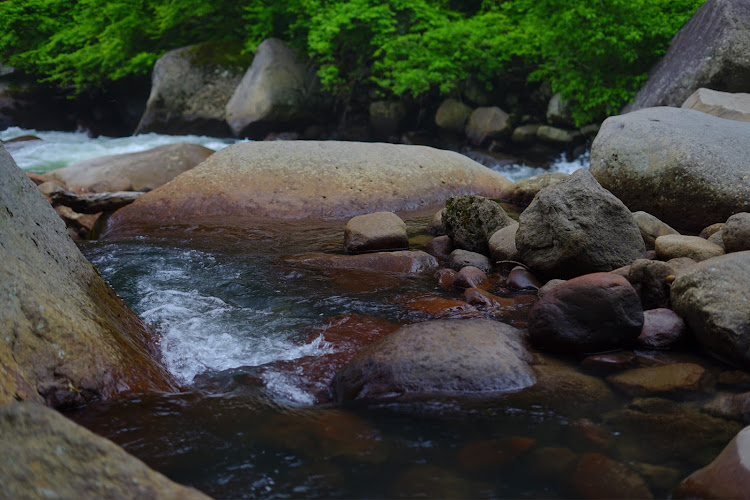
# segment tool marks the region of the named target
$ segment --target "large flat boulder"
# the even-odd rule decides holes
[[[135,191],[145,191],[154,189],[168,182],[178,175],[196,166],[215,152],[197,144],[181,143],[162,146],[142,152],[103,156],[82,161],[66,167],[48,172],[48,176],[62,182],[72,191],[82,190],[89,192]]]
[[[700,88],[688,97],[681,107],[688,109],[693,109],[722,118],[739,121],[750,122],[750,94],[746,93],[732,93],[722,92],[704,88]]]
[[[68,235],[63,222],[31,180],[27,178],[4,149],[0,148],[0,296],[0,403],[22,400],[32,400],[58,407],[79,405],[95,399],[110,398],[124,391],[167,391],[176,389],[170,376],[149,354],[150,336],[141,321],[117,296],[80,252]]]
[[[646,83],[635,97],[633,102],[625,108],[625,112],[656,106],[670,106],[679,107],[693,92],[702,87],[728,92],[750,92],[750,0],[708,0],[698,10],[673,39],[664,57],[652,70]]]
[[[196,490],[175,483],[126,452],[122,448],[74,423],[55,411],[33,403],[15,403],[0,406],[0,434],[3,440],[3,452],[0,458],[0,498],[44,498],[67,499],[79,498],[124,499],[168,499],[209,500],[207,496]]]
[[[673,227],[697,232],[714,223],[724,221],[734,213],[750,211],[750,162],[746,161],[750,153],[750,123],[727,120],[693,110],[677,108],[660,107],[645,109],[624,115],[609,117],[603,124],[592,146],[590,171],[601,185],[620,199],[633,211],[646,211]]]
[[[344,218],[368,212],[409,210],[441,202],[454,194],[473,193],[496,198],[511,182],[504,177],[457,153],[420,146],[328,141],[266,141],[235,144],[217,152],[198,167],[181,175],[168,184],[146,194],[133,204],[116,212],[111,220],[114,230],[127,225],[168,221],[183,222],[206,216],[265,216],[296,218],[313,217]]]

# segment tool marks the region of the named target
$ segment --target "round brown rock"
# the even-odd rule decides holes
[[[670,235],[656,237],[655,244],[656,254],[661,259],[666,260],[683,257],[687,257],[699,262],[709,258],[719,256],[725,253],[724,249],[720,246],[705,239],[695,236]]]
[[[406,225],[402,219],[392,212],[377,212],[357,216],[349,220],[345,227],[344,242],[345,251],[349,253],[363,253],[384,250],[408,250],[409,244]]]
[[[487,289],[490,287],[490,282],[486,274],[478,268],[471,266],[464,266],[457,274],[453,283],[453,287],[460,289],[478,288]]]

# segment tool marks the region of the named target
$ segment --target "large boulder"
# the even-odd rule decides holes
[[[140,320],[101,278],[96,270],[84,257],[69,237],[64,224],[31,180],[27,178],[4,149],[0,147],[0,244],[0,376],[0,404],[16,400],[32,400],[58,407],[84,404],[95,399],[112,397],[124,391],[169,391],[175,388],[169,374],[153,361],[149,353],[150,337]]]
[[[693,92],[702,87],[728,92],[747,92],[750,87],[750,0],[707,0],[676,35],[662,60],[653,68],[646,83],[635,97],[633,103],[625,108],[624,112],[655,106],[680,106]]]
[[[89,192],[135,191],[146,191],[154,189],[168,182],[180,174],[196,166],[215,152],[197,144],[181,143],[157,147],[143,152],[104,156],[82,161],[66,167],[48,172],[48,176],[62,182],[72,191],[82,190]]]
[[[380,340],[357,355],[337,374],[332,384],[335,397],[338,401],[408,393],[465,393],[492,392],[496,393],[516,391],[534,384],[536,376],[528,363],[531,359],[520,330],[505,324],[490,320],[452,320],[423,322],[406,326]]]
[[[712,258],[699,263],[677,277],[671,287],[671,298],[673,309],[683,317],[699,342],[715,354],[750,369],[750,302],[747,297],[750,281],[750,251],[743,251]]]
[[[611,117],[606,120],[592,145],[590,170],[599,183],[620,199],[633,211],[644,210],[677,229],[683,228],[697,232],[713,223],[725,221],[732,214],[750,210],[750,164],[747,160],[750,141],[750,123],[727,120],[693,110],[662,107],[645,109],[624,115]]]
[[[147,102],[145,111],[136,130],[135,134],[152,132],[178,135],[195,134],[226,137],[232,134],[225,118],[225,107],[240,81],[251,59],[240,55],[241,47],[235,44],[208,42],[202,44],[170,50],[155,62],[153,71],[151,93]]]
[[[541,190],[529,206],[519,217],[519,228],[516,234],[516,244],[522,261],[534,270],[548,277],[566,278],[599,271],[610,271],[628,264],[645,255],[645,246],[639,230],[630,211],[614,196],[598,184],[588,171],[580,169],[565,180]]]
[[[442,202],[450,196],[462,193],[476,193],[486,196],[499,196],[503,189],[511,184],[506,178],[459,154],[421,146],[325,141],[260,141],[235,144],[215,153],[198,167],[181,175],[168,184],[146,194],[133,204],[116,212],[110,221],[115,227],[127,224],[161,223],[165,220],[184,222],[207,216],[236,217],[260,216],[344,218],[368,212],[405,210]]]
[[[441,103],[435,115],[435,123],[441,129],[460,133],[464,132],[465,125],[473,111],[471,107],[453,98],[448,98]]]
[[[722,118],[739,121],[750,122],[750,94],[746,93],[733,93],[721,92],[705,88],[701,88],[696,91],[682,104],[681,108],[693,109]]]
[[[445,212],[442,219],[448,235],[452,238],[454,246],[461,249],[485,254],[489,254],[488,239],[498,230],[515,223],[497,202],[475,195],[458,195],[448,199],[446,203]]]
[[[722,239],[727,252],[735,252],[739,251],[750,250],[750,213],[746,212],[742,212],[731,216],[727,220],[721,231],[722,233]]]
[[[510,134],[511,130],[511,125],[510,116],[498,107],[481,107],[474,110],[469,117],[465,130],[466,137],[475,145],[479,145],[490,139],[498,138]]]
[[[318,79],[313,69],[298,59],[293,50],[277,39],[271,38],[263,41],[257,48],[252,64],[245,74],[226,105],[226,120],[234,134],[241,137],[262,138],[270,131],[289,128],[297,129],[315,119],[315,112],[323,100]]]
[[[196,490],[176,484],[126,452],[122,448],[76,424],[55,411],[35,403],[12,403],[0,406],[0,433],[3,437],[3,453],[0,457],[0,498],[55,498],[59,499],[90,498],[127,499],[131,498],[152,499],[206,499],[210,498]]]

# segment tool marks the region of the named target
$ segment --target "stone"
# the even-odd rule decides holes
[[[0,459],[0,498],[98,498],[121,499],[132,498],[195,499],[209,499],[209,497],[194,489],[177,484],[127,453],[122,448],[76,424],[55,411],[31,402],[15,403],[0,405],[0,433],[3,437],[3,453]]]
[[[750,250],[750,213],[746,212],[742,212],[730,216],[721,230],[721,236],[726,252],[737,252],[746,250]]]
[[[601,374],[607,374],[615,372],[619,372],[627,369],[636,367],[637,363],[637,358],[632,351],[618,351],[613,353],[605,353],[588,356],[581,361],[581,366],[589,370]]]
[[[516,181],[504,194],[503,201],[512,204],[522,206],[528,206],[539,191],[547,187],[558,183],[568,178],[569,174],[558,172],[550,172],[537,175]]]
[[[441,103],[435,115],[435,124],[441,129],[454,132],[463,133],[465,125],[473,110],[468,106],[453,98],[448,98]]]
[[[533,143],[536,139],[541,124],[526,124],[515,128],[512,133],[511,138],[511,142],[519,144],[526,144]]]
[[[294,218],[322,217],[327,218],[346,218],[369,212],[411,210],[445,201],[450,196],[471,191],[486,196],[499,196],[510,183],[506,178],[457,153],[418,146],[330,141],[256,141],[239,143],[220,150],[198,167],[180,176],[172,182],[146,194],[133,204],[118,211],[110,221],[110,226],[157,224],[162,225],[166,219],[176,223],[188,223],[208,216],[217,218],[263,216]]]
[[[501,393],[519,390],[535,383],[535,375],[529,364],[531,356],[525,345],[522,331],[491,319],[431,321],[409,325],[378,341],[360,353],[335,376],[332,386],[336,401],[386,396],[407,393]]]
[[[710,0],[705,2],[675,36],[662,60],[650,71],[648,80],[636,95],[633,102],[622,111],[626,112],[656,106],[670,106],[679,107],[693,92],[702,87],[728,92],[747,92],[750,77],[750,30],[746,21],[750,16],[750,5],[744,0]]]
[[[426,252],[435,257],[440,261],[444,261],[448,259],[450,253],[454,250],[452,240],[447,235],[443,235],[434,238],[427,243],[425,250]]]
[[[644,322],[643,329],[636,341],[638,345],[645,348],[660,349],[668,348],[678,343],[686,337],[687,329],[685,324],[682,318],[670,309],[664,308],[658,308],[644,311]]]
[[[495,106],[491,107],[480,107],[474,110],[469,117],[465,130],[466,135],[472,144],[478,146],[489,140],[501,138],[510,133],[511,127],[510,116],[498,107]]]
[[[519,328],[526,328],[528,325],[527,320],[528,312],[537,300],[536,296],[529,294],[522,294],[509,297],[501,297],[479,288],[470,288],[465,290],[463,297],[467,302],[481,309],[481,312],[490,317]]]
[[[548,281],[538,290],[537,294],[539,298],[541,298],[548,293],[557,286],[565,282],[567,280],[557,279],[553,279]]]
[[[674,270],[673,275],[679,275],[689,270],[694,267],[697,263],[696,261],[688,257],[679,257],[681,258],[668,259],[667,264]]]
[[[575,142],[582,141],[585,137],[577,130],[570,130],[544,125],[537,130],[537,138],[542,141],[554,144],[571,144]]]
[[[535,346],[542,350],[559,353],[577,353],[598,352],[625,347],[632,344],[641,332],[643,325],[643,314],[639,297],[633,288],[625,278],[611,273],[594,273],[574,278],[558,285],[546,294],[534,305],[529,314],[529,329],[530,339]]]
[[[641,302],[644,310],[663,308],[669,306],[670,294],[670,288],[666,278],[677,273],[676,268],[670,264],[665,262],[645,259],[636,259],[629,267],[625,276],[641,298]]]
[[[46,193],[49,197],[51,202],[55,205],[68,207],[78,213],[85,214],[96,214],[100,212],[113,212],[131,203],[144,193],[140,191],[120,191],[100,193],[91,193],[77,194],[59,188],[50,193]],[[39,190],[44,193],[44,189]]]
[[[736,420],[746,424],[750,423],[750,392],[738,393],[740,394],[730,393],[718,393],[713,400],[702,407],[703,411],[711,415],[727,419]]]
[[[572,117],[572,110],[569,102],[564,99],[560,93],[555,93],[549,101],[546,113],[546,121],[551,125],[563,127],[573,127],[575,124]]]
[[[199,164],[215,152],[197,144],[181,143],[162,146],[141,152],[104,156],[82,161],[66,167],[50,171],[46,175],[64,183],[69,191],[103,192],[126,191],[148,191],[159,187]]]
[[[673,494],[672,498],[747,498],[750,487],[750,427],[744,427],[730,442],[712,462],[705,467],[696,471],[682,481]]]
[[[713,115],[721,118],[739,121],[750,122],[750,94],[744,93],[732,93],[722,92],[705,88],[699,88],[685,100],[681,107],[683,108],[692,109]]]
[[[500,205],[496,202],[477,195],[459,195],[447,199],[443,220],[447,233],[452,239],[456,248],[485,254],[489,254],[488,240],[493,233],[498,230],[510,225],[514,222]]]
[[[155,62],[152,77],[151,91],[146,107],[134,134],[154,132],[175,135],[186,135],[190,134],[226,137],[232,134],[226,122],[225,107],[235,90],[252,58],[240,55],[242,48],[240,43],[205,42],[201,44],[170,50]]]
[[[644,396],[669,395],[705,392],[713,387],[714,380],[706,369],[699,365],[692,363],[676,363],[659,366],[632,369],[607,377],[607,381],[630,396]]]
[[[584,499],[621,498],[648,499],[654,498],[643,478],[627,465],[621,462],[616,461],[600,453],[586,453],[580,457],[572,476],[569,480],[571,487],[574,492],[574,497]]]
[[[406,116],[407,112],[404,104],[400,101],[375,101],[370,104],[369,109],[369,121],[375,133],[382,137],[388,137],[396,135],[400,132],[402,124]]]
[[[354,217],[347,222],[344,235],[344,248],[347,253],[364,253],[385,250],[404,250],[409,248],[409,242],[405,223],[400,217],[391,212],[376,212],[369,214],[365,214]]]
[[[150,352],[154,339],[141,321],[103,280],[70,239],[63,223],[46,199],[18,167],[4,148],[0,147],[0,228],[0,326],[0,404],[18,400],[36,401],[55,407],[79,406],[98,399],[109,399],[128,391],[173,391],[178,387],[165,369],[152,359]]]
[[[444,224],[443,219],[445,212],[445,208],[442,208],[441,210],[435,213],[435,214],[428,224],[427,229],[428,233],[434,236],[441,236],[448,235]]]
[[[678,275],[671,288],[671,299],[673,310],[683,318],[697,340],[710,352],[747,368],[750,367],[750,300],[748,300],[748,285],[750,281],[750,251],[744,251],[704,260]]]
[[[488,241],[489,252],[491,257],[491,262],[506,261],[517,261],[519,258],[519,253],[516,247],[515,241],[516,235],[519,225],[516,221],[513,223],[492,233]]]
[[[423,251],[394,251],[392,252],[377,252],[354,255],[342,255],[321,253],[292,256],[284,259],[288,263],[321,269],[350,269],[370,271],[385,273],[408,274],[417,274],[436,269],[438,265],[437,259]]]
[[[706,227],[700,232],[699,236],[702,238],[707,239],[716,233],[722,230],[725,223],[723,222],[712,224]]]
[[[645,255],[645,244],[629,210],[616,198],[598,184],[588,171],[580,169],[563,181],[540,191],[526,210],[520,215],[516,243],[522,261],[534,271],[549,278],[566,278],[599,271],[609,271],[628,264]]]
[[[472,266],[478,268],[486,273],[490,272],[492,266],[488,258],[481,254],[464,250],[457,249],[450,253],[447,263],[448,267],[457,271],[458,271],[467,266]]]
[[[724,221],[732,214],[750,210],[750,165],[747,161],[747,145],[750,141],[750,123],[726,120],[693,110],[661,107],[644,109],[623,115],[610,117],[605,121],[591,148],[590,171],[600,184],[611,192],[633,211],[646,211],[674,228],[696,232],[713,223]]]
[[[719,246],[726,251],[724,244],[723,235],[723,230],[719,231],[718,231],[713,234],[707,239],[709,242]]]
[[[475,307],[463,301],[457,299],[433,296],[415,299],[407,303],[405,307],[408,313],[420,320],[445,319],[474,318],[482,316]]]
[[[687,257],[699,262],[710,258],[719,256],[725,253],[724,249],[720,246],[705,239],[695,236],[673,235],[659,236],[655,241],[655,249],[658,258],[666,260],[683,257]]]
[[[236,136],[261,139],[270,132],[286,129],[298,129],[314,121],[315,115],[325,99],[320,91],[320,84],[313,69],[298,59],[295,53],[280,40],[270,37],[259,44],[257,48],[252,63],[245,73],[226,105],[225,111],[227,123]]]
[[[657,218],[643,211],[633,212],[633,217],[641,233],[647,248],[654,248],[656,238],[660,236],[672,234],[673,235],[679,235],[679,232],[675,230]]]
[[[434,274],[438,281],[438,285],[445,290],[450,290],[456,277],[457,273],[455,270],[446,268],[441,268]]]
[[[527,290],[536,291],[542,286],[541,282],[530,272],[524,266],[515,266],[510,272],[507,277],[506,284],[508,287],[514,290]]]
[[[464,266],[457,274],[452,284],[453,287],[461,290],[473,288],[489,289],[491,285],[488,276],[481,270],[472,266]]]

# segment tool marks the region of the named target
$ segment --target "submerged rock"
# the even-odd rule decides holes
[[[581,456],[569,481],[576,498],[587,499],[618,498],[649,499],[654,498],[642,477],[627,465],[599,453],[587,453]]]
[[[434,257],[422,251],[396,251],[392,252],[378,252],[355,255],[324,254],[326,253],[300,255],[286,258],[285,261],[294,264],[299,264],[308,267],[323,269],[353,269],[388,273],[407,274],[417,274],[437,268],[439,264]]]
[[[705,368],[693,363],[677,363],[660,366],[631,369],[621,373],[607,377],[607,381],[631,396],[645,396],[679,394],[699,392],[705,392],[712,387],[714,381]]]

